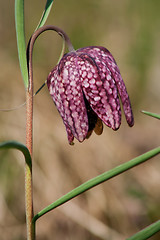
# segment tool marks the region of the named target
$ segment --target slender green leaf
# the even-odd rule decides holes
[[[27,147],[21,143],[14,141],[6,141],[8,142],[4,142],[0,143],[0,149],[11,149],[11,148],[19,150],[22,152],[25,158],[25,160],[30,169],[32,169],[32,163],[31,156]]]
[[[53,0],[47,0],[45,7],[45,8],[42,15],[39,23],[36,29],[36,30],[44,25],[47,19],[51,9],[52,8]]]
[[[146,111],[142,110],[142,114],[143,113],[147,115],[155,118],[160,119],[160,115],[158,114],[153,113]]]
[[[78,187],[74,189],[54,202],[42,210],[37,214],[34,216],[33,220],[33,224],[35,224],[35,221],[42,216],[48,212],[63,204],[71,199],[92,188],[99,184],[112,178],[144,162],[151,158],[160,153],[160,147],[158,147],[154,149],[129,161],[118,166],[96,177],[84,183]]]
[[[127,239],[128,240],[145,240],[149,238],[155,234],[160,231],[160,220],[156,222],[147,227],[134,235]]]
[[[28,74],[27,63],[26,52],[25,35],[24,18],[24,0],[15,0],[15,22],[16,28],[17,44],[19,60],[21,71],[25,87],[26,89],[28,86]]]
[[[58,64],[62,58],[64,54],[65,50],[66,43],[64,38],[62,37],[63,38],[62,49],[58,60],[57,63]]]
[[[25,34],[24,15],[24,0],[15,0],[15,22],[16,28],[17,44],[19,61],[21,70],[22,76],[24,82],[25,88],[28,88],[28,83],[29,85],[28,78],[28,71],[27,64],[26,51]],[[37,27],[37,29],[42,26],[43,26],[47,19],[51,9],[53,2],[53,0],[47,0],[46,4],[45,9],[43,12],[41,19]]]

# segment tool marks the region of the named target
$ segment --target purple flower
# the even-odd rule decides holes
[[[129,98],[126,88],[117,65],[113,57],[109,51],[103,47],[91,46],[72,51],[64,55],[57,66],[51,71],[47,79],[48,88],[52,98],[64,122],[68,136],[69,143],[72,144],[75,137],[80,142],[89,137],[94,129],[97,134],[101,134],[103,130],[102,122],[114,130],[116,130],[120,127],[121,121],[121,110],[119,98],[120,97],[127,122],[130,127],[134,124],[133,116]]]

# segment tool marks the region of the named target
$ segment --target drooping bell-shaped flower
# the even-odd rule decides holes
[[[63,56],[58,64],[50,73],[47,79],[48,88],[52,98],[64,122],[68,136],[69,143],[72,144],[75,137],[80,142],[89,137],[94,129],[97,134],[101,134],[103,130],[102,122],[106,125],[116,131],[120,127],[121,121],[121,116],[120,97],[127,123],[131,127],[134,123],[132,111],[129,97],[118,67],[113,57],[109,51],[103,47],[95,46],[91,46],[71,51]]]

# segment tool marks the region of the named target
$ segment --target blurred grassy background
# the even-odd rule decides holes
[[[34,99],[34,160],[33,164],[34,198],[34,211],[38,211],[70,190],[87,180],[157,146],[160,140],[158,120],[143,115],[140,110],[145,110],[160,113],[160,80],[160,70],[159,66],[160,58],[160,33],[159,29],[160,23],[160,1],[156,0],[149,1],[141,0],[128,1],[90,0],[73,1],[56,0],[47,23],[59,26],[68,33],[75,48],[91,45],[101,45],[109,49],[115,58],[119,66],[131,99],[135,118],[135,126],[130,129],[123,119],[121,128],[116,132],[104,126],[104,133],[99,137],[94,134],[90,139],[81,144],[76,141],[74,146],[69,146],[64,126],[48,92],[47,88],[43,89]],[[65,205],[48,214],[37,222],[37,240],[45,240],[60,239],[67,240],[98,240],[102,239],[109,240],[121,240],[131,235],[160,218],[160,173],[159,155],[143,165],[139,166],[80,196]],[[24,204],[24,163],[22,155],[16,151],[0,151],[0,240],[18,240],[25,239],[26,234]],[[0,108],[8,108],[16,106],[25,101],[25,92],[18,63],[14,19],[14,1],[0,1],[0,104]],[[34,79],[35,91],[39,88],[58,59],[62,43],[60,37],[50,32],[41,36],[34,47]],[[10,112],[0,112],[0,140],[2,141],[14,139],[25,143],[25,108]],[[26,38],[28,39],[37,25],[46,1],[28,0],[26,4]],[[160,240],[160,233],[150,239]]]

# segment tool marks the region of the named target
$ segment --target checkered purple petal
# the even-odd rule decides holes
[[[120,105],[116,87],[110,76],[110,70],[109,73],[105,67],[104,76],[102,79],[102,70],[91,57],[87,54],[81,53],[78,49],[79,54],[79,58],[81,59],[78,63],[80,70],[80,76],[82,83],[82,85],[85,96],[94,112],[95,112],[102,121],[109,127],[110,127],[115,130],[119,128],[121,119],[121,116]],[[109,79],[107,79],[108,77],[109,75]]]
[[[130,125],[128,126],[133,126],[134,122],[133,115],[129,98],[125,85],[121,76],[120,71],[117,65],[115,60],[112,55],[107,49],[103,47],[92,46],[90,47],[82,48],[78,50],[78,51],[86,53],[92,57],[95,61],[100,71],[101,78],[103,78],[104,74],[105,74],[105,70],[102,70],[106,68],[106,74],[108,71],[108,75],[106,75],[106,80],[109,79],[112,84],[116,85],[119,94],[121,99],[123,108],[127,122]],[[115,93],[115,100],[117,99],[116,95],[116,91],[114,89]],[[120,108],[119,110],[117,109],[120,115]]]
[[[88,122],[87,111],[85,105],[81,84],[79,77],[79,72],[77,62],[77,57],[75,53],[69,53],[63,57],[58,65],[49,75],[47,81],[48,86],[50,93],[61,116],[66,127],[69,142],[72,143],[73,141],[73,136],[77,138],[81,143],[85,139],[88,131]]]

